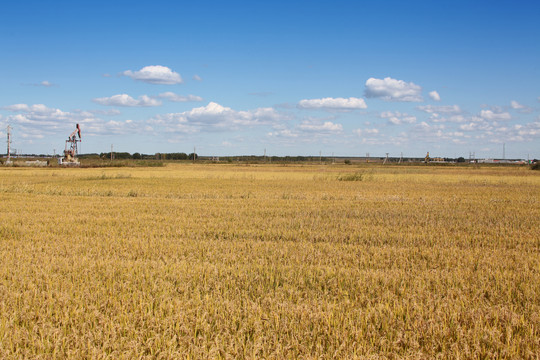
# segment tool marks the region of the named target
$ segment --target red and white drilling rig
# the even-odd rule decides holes
[[[69,135],[68,140],[66,140],[65,145],[64,156],[58,160],[60,165],[67,166],[80,166],[80,162],[79,162],[77,157],[78,153],[78,148],[77,143],[82,141],[81,138],[81,131],[78,123],[75,130]]]

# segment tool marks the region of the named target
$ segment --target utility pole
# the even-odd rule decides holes
[[[7,127],[7,163],[10,163],[11,149],[11,127],[9,124]]]
[[[367,153],[366,154],[366,163],[370,163],[369,162],[370,155],[369,152]]]
[[[111,144],[111,156],[110,154],[111,158],[111,161],[113,161],[113,144]]]
[[[505,143],[503,143],[503,161],[505,158]]]
[[[322,151],[319,151],[320,163],[321,165],[322,163]]]
[[[386,153],[386,157],[384,161],[383,160],[383,164],[386,164],[389,160],[389,153]]]
[[[266,147],[264,150],[264,161],[266,164]]]
[[[194,145],[193,158],[193,163],[195,163],[196,152],[196,148]]]

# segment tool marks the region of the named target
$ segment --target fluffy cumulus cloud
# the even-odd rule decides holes
[[[347,98],[329,98],[313,99],[305,99],[300,101],[297,106],[301,109],[318,109],[340,111],[348,111],[362,109],[366,109],[367,106],[364,99],[351,97],[347,99]]]
[[[24,104],[16,104],[3,107],[3,109],[15,113],[7,117],[8,123],[14,124],[19,128],[23,138],[42,138],[46,135],[65,134],[69,134],[74,128],[76,123],[80,124],[84,134],[125,134],[129,130],[137,131],[137,125],[129,120],[125,121],[106,121],[96,117],[94,112],[77,110],[69,112],[54,108],[50,108],[43,104],[36,104],[32,105]]]
[[[432,100],[437,101],[437,102],[441,100],[440,96],[437,91],[431,91],[429,94],[429,96]]]
[[[162,127],[168,131],[181,132],[186,133],[204,131],[221,131],[236,130],[241,128],[262,125],[269,125],[287,118],[283,115],[278,113],[272,108],[261,108],[245,111],[237,111],[214,102],[210,102],[208,105],[200,107],[187,111],[179,113],[160,114],[150,119],[150,123]]]
[[[411,82],[408,83],[404,81],[387,77],[383,79],[369,78],[365,84],[365,96],[368,98],[378,98],[388,101],[419,102],[423,100],[421,93],[422,87]]]
[[[510,120],[512,119],[511,115],[507,112],[495,112],[491,110],[481,110],[480,116],[482,119],[494,121],[505,121]]]
[[[166,99],[173,102],[199,102],[204,100],[199,96],[191,95],[189,95],[185,96],[176,94],[172,92],[166,92],[159,94],[158,98],[161,98]]]
[[[179,84],[183,82],[181,76],[167,67],[159,65],[153,65],[149,66],[146,66],[141,69],[137,71],[128,70],[121,73],[126,76],[130,77],[135,80],[141,81],[152,84],[163,84],[170,85]]]
[[[63,121],[69,120],[73,118],[73,114],[58,109],[50,108],[43,104],[36,104],[32,105],[24,104],[16,104],[8,106],[2,108],[17,114],[8,116],[8,120],[12,121],[19,124],[31,124],[47,126],[48,125],[54,126]],[[90,114],[82,114],[83,117]]]
[[[416,123],[416,117],[405,113],[397,112],[385,111],[380,114],[381,118],[388,119],[389,123],[394,125],[411,124]]]
[[[94,98],[93,101],[98,104],[108,106],[134,107],[148,107],[159,106],[162,104],[161,101],[152,98],[146,95],[139,96],[138,99],[134,99],[134,98],[126,94],[118,94],[110,97]]]

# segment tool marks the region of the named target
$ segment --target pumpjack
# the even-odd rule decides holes
[[[65,143],[64,156],[58,160],[60,165],[67,166],[80,166],[80,163],[77,157],[78,155],[78,148],[77,143],[82,141],[81,138],[81,132],[79,124],[77,124],[75,129],[69,136]]]

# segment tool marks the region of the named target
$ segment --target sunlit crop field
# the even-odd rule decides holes
[[[471,167],[310,165],[304,166],[197,164],[169,164],[162,168],[62,169],[0,168],[0,358],[197,359],[429,358],[539,358],[540,349],[540,173],[524,168]]]

